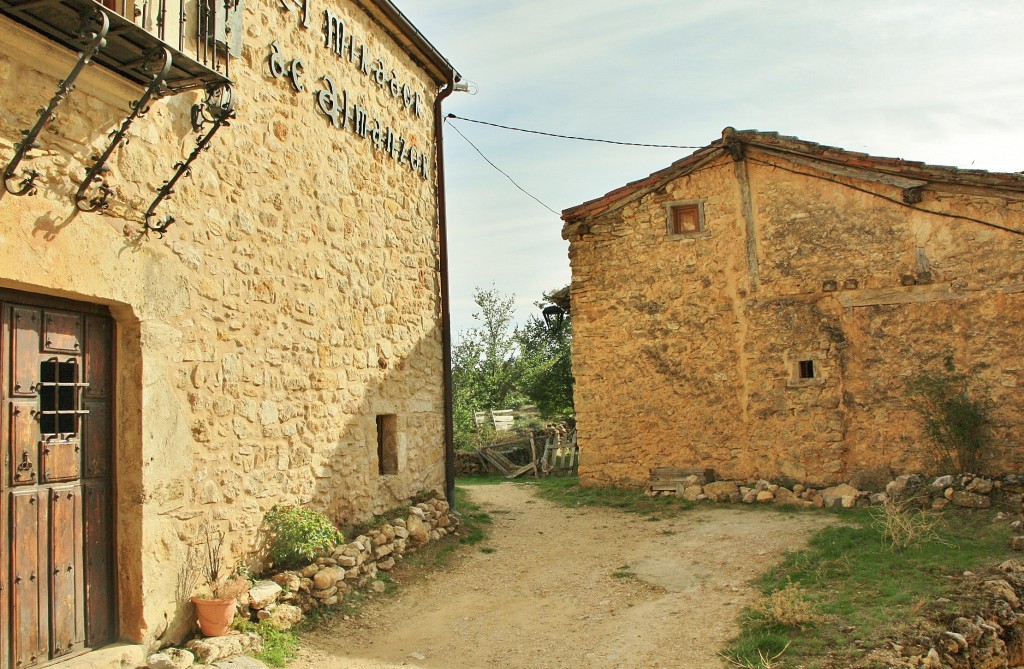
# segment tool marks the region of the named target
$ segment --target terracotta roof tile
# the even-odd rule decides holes
[[[563,211],[562,219],[568,223],[595,216],[636,195],[652,191],[664,183],[683,175],[736,144],[746,145],[781,154],[792,154],[887,174],[919,179],[927,182],[1010,190],[1024,192],[1024,174],[991,172],[977,169],[962,169],[950,166],[930,165],[920,161],[911,161],[898,158],[873,156],[867,153],[850,151],[772,132],[749,130],[738,131],[728,127],[723,130],[721,138],[660,170],[599,197]]]

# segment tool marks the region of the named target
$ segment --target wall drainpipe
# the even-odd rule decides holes
[[[443,149],[443,130],[442,103],[454,90],[457,74],[452,70],[447,76],[446,87],[439,92],[434,104],[434,116],[436,159],[436,174],[438,214],[440,292],[443,360],[444,443],[445,453],[445,495],[452,511],[456,511],[455,488],[456,467],[453,434],[453,401],[451,359],[451,319],[450,314],[447,227]]]

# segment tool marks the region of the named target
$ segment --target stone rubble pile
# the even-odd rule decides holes
[[[273,573],[268,580],[258,581],[249,592],[247,599],[240,608],[242,614],[257,620],[268,620],[284,629],[301,619],[301,614],[319,606],[336,605],[347,591],[370,586],[380,572],[390,571],[403,556],[432,541],[438,540],[458,528],[458,518],[449,514],[448,502],[438,499],[432,499],[410,507],[408,513],[334,548],[331,553],[300,569]]]
[[[999,477],[984,477],[971,474],[942,476],[929,480],[922,474],[903,474],[893,478],[885,469],[860,471],[847,483],[820,488],[801,484],[785,487],[765,480],[749,481],[715,481],[703,483],[701,476],[694,474],[682,479],[675,492],[662,490],[647,493],[651,496],[678,494],[688,500],[736,503],[770,503],[802,506],[850,508],[883,504],[890,500],[909,500],[919,507],[941,510],[949,506],[968,508],[990,508],[995,501],[1001,508],[1021,509],[1024,496],[1024,476],[1009,474]]]
[[[903,665],[909,669],[1024,669],[1024,612],[1021,601],[1024,596],[1024,567],[1010,559],[998,567],[1000,574],[979,576],[964,572],[978,582],[966,584],[984,596],[980,614],[965,614],[944,625],[942,631],[913,640],[900,649],[907,663]]]
[[[280,629],[288,629],[300,621],[305,613],[318,606],[329,606],[338,604],[346,592],[356,589],[382,590],[383,583],[376,579],[379,573],[390,571],[403,556],[414,553],[420,547],[456,531],[459,526],[458,517],[451,514],[448,503],[441,499],[431,499],[411,506],[404,517],[398,517],[334,548],[329,554],[300,569],[272,573],[267,579],[258,581],[245,593],[239,597],[238,616],[252,620],[266,621]],[[148,669],[173,669],[191,665],[193,656],[198,663],[211,664],[228,657],[261,651],[261,639],[254,633],[232,632],[225,636],[195,639],[186,644],[187,651],[171,649],[150,656]]]

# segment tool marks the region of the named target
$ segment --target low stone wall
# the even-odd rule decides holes
[[[968,474],[927,478],[922,474],[904,474],[894,478],[876,473],[872,476],[865,475],[853,478],[851,482],[819,489],[802,484],[794,484],[788,487],[764,480],[754,481],[718,481],[702,483],[701,477],[694,475],[684,478],[677,491],[648,492],[652,496],[677,494],[689,500],[740,503],[769,503],[805,506],[851,508],[861,506],[880,505],[891,499],[910,500],[920,507],[941,510],[949,506],[969,508],[989,508],[995,505],[1002,509],[1021,510],[1024,496],[1024,477],[1013,474],[996,477],[985,477]]]
[[[304,613],[316,607],[337,605],[347,591],[365,588],[382,592],[384,583],[376,579],[378,573],[390,571],[403,556],[414,553],[420,547],[456,531],[459,526],[458,517],[450,514],[449,503],[440,499],[433,499],[411,506],[406,514],[335,547],[330,553],[299,569],[271,573],[267,579],[257,581],[247,592],[239,596],[238,616],[256,621],[264,620],[276,627],[286,630],[301,620]],[[196,639],[185,645],[198,662],[210,664],[222,658],[247,652],[255,652],[256,635],[232,633],[226,636]]]

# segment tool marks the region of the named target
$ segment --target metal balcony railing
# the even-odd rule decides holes
[[[230,56],[240,53],[242,11],[238,0],[67,0],[0,0],[0,12],[73,51],[81,51],[81,33],[84,20],[98,10],[105,14],[109,24],[104,46],[91,59],[141,85],[148,85],[153,78],[153,54],[169,49],[171,64],[159,95],[169,95],[197,88],[208,88],[229,83]]]
[[[69,74],[58,82],[57,90],[30,129],[25,131],[2,175],[6,192],[19,196],[35,194],[42,173],[31,168],[32,152],[40,146],[40,135],[44,127],[55,118],[57,108],[71,94],[82,71],[95,61],[145,88],[138,99],[129,104],[130,112],[111,134],[104,150],[92,158],[73,198],[77,209],[87,212],[107,210],[113,191],[107,180],[107,162],[117,148],[125,143],[129,128],[146,114],[154,100],[197,88],[206,89],[206,98],[192,106],[191,119],[197,145],[187,157],[174,163],[171,176],[163,183],[143,217],[139,237],[155,232],[162,236],[174,221],[173,215],[158,220],[155,209],[173,194],[177,182],[189,173],[194,160],[207,148],[215,133],[234,117],[234,95],[229,73],[230,56],[240,51],[242,0],[36,0],[0,0],[0,12],[78,54]]]

